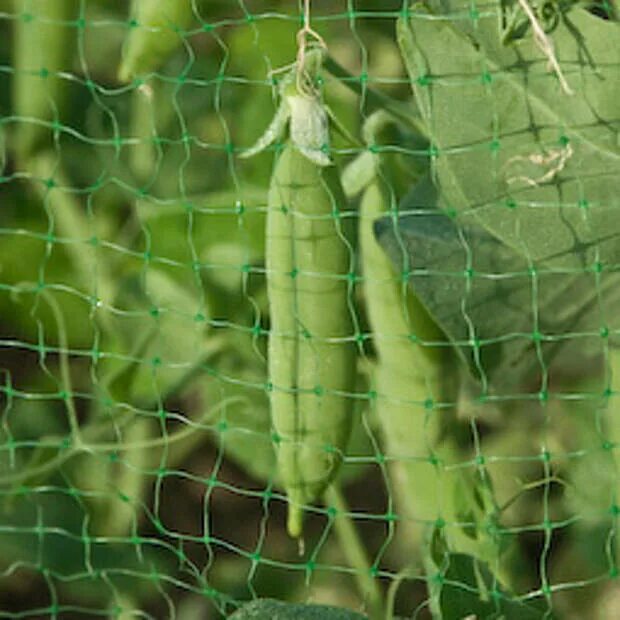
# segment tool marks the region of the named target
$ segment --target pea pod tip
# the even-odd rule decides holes
[[[287,529],[288,533],[291,538],[299,539],[303,532],[303,510],[298,506],[290,504],[289,503],[287,523]]]

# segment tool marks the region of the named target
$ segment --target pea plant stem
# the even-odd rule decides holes
[[[131,115],[130,120],[132,137],[138,140],[137,144],[132,145],[130,149],[130,164],[132,171],[139,183],[144,183],[155,173],[158,157],[157,150],[153,139],[155,135],[155,98],[154,85],[144,85],[132,91],[131,102]]]
[[[137,418],[126,429],[123,437],[123,441],[127,447],[122,458],[122,463],[118,463],[114,469],[110,468],[108,474],[117,493],[107,496],[100,524],[99,534],[110,536],[123,536],[129,531],[133,520],[142,512],[136,509],[143,501],[146,488],[146,482],[144,474],[150,467],[152,458],[148,449],[139,445],[146,443],[153,430],[153,421],[148,418]],[[101,466],[98,460],[91,459],[89,463],[92,467]],[[130,501],[121,501],[117,494],[122,493]],[[110,481],[105,481],[109,485]]]
[[[19,119],[12,144],[19,167],[23,166],[28,158],[41,147],[52,143],[52,120],[56,125],[62,121],[69,81],[61,76],[61,72],[70,70],[75,53],[77,29],[70,22],[76,17],[79,4],[76,0],[31,0],[27,2],[14,1],[15,15],[12,38],[14,71],[12,85],[13,110]],[[27,13],[32,19],[25,19]],[[16,15],[22,11],[24,15]]]
[[[363,84],[359,77],[353,75],[328,54],[323,65],[326,71],[336,78],[345,86],[357,94],[364,97],[368,105],[368,113],[378,110],[383,110],[412,130],[423,137],[428,137],[428,131],[422,119],[416,115],[415,110],[408,104],[396,100]]]
[[[59,350],[59,360],[61,379],[61,384],[65,397],[65,401],[69,423],[69,426],[73,439],[79,443],[80,439],[80,433],[77,412],[73,395],[70,366],[68,356],[69,347],[65,322],[60,306],[50,291],[44,290],[40,293],[51,309],[57,326]]]
[[[336,514],[333,520],[334,527],[340,543],[341,550],[345,555],[349,565],[355,569],[355,576],[360,594],[367,603],[370,613],[370,617],[377,620],[385,618],[385,614],[382,591],[376,579],[372,576],[371,567],[365,545],[362,542],[353,522],[345,498],[336,484],[329,486],[326,491],[324,497],[328,505],[336,509]]]
[[[115,334],[110,315],[105,309],[112,304],[116,290],[115,280],[107,269],[105,261],[97,260],[98,250],[95,244],[89,243],[95,236],[93,225],[76,196],[76,191],[71,189],[73,185],[61,169],[56,156],[50,152],[43,152],[30,160],[30,167],[34,173],[31,179],[33,186],[39,195],[47,211],[50,222],[49,235],[53,238],[57,235],[70,241],[64,246],[83,285],[90,288],[89,292],[94,299],[93,308],[103,328],[110,337],[114,338]]]

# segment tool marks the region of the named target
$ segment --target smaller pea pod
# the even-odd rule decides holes
[[[423,403],[442,399],[445,367],[441,359],[442,349],[417,345],[413,339],[417,337],[421,343],[436,341],[441,338],[422,307],[394,269],[390,260],[375,239],[373,228],[374,221],[388,211],[390,202],[386,189],[378,179],[369,184],[363,195],[360,206],[360,237],[362,260],[364,296],[378,359],[374,373],[378,412],[385,439],[385,450],[404,483],[398,490],[400,502],[412,525],[407,532],[410,540],[419,540],[423,529],[416,524],[432,521],[440,514],[440,486],[435,468],[428,459],[436,447],[439,431],[439,412],[426,410]]]
[[[436,452],[442,415],[425,407],[425,402],[441,401],[446,395],[445,375],[451,375],[446,366],[447,349],[435,344],[443,340],[443,336],[376,239],[375,223],[380,217],[388,221],[398,235],[399,222],[386,217],[398,199],[396,194],[408,186],[399,178],[397,154],[382,149],[381,154],[374,155],[375,167],[360,201],[359,236],[361,251],[364,299],[378,359],[374,371],[374,380],[377,392],[376,404],[385,440],[385,450],[401,483],[397,490],[398,501],[406,516],[407,538],[414,548],[425,532],[422,524],[435,520],[441,513],[441,485],[436,471],[428,457]],[[364,129],[366,141],[372,145],[397,143],[401,140],[389,118],[379,111],[367,120]],[[402,271],[408,270],[403,253]]]
[[[272,386],[271,397],[272,422],[278,437],[277,448],[278,471],[289,500],[288,531],[295,538],[302,533],[303,507],[319,497],[337,473],[351,430],[355,364],[355,350],[347,278],[351,265],[351,252],[338,216],[346,203],[337,169],[334,165],[321,166],[291,144],[287,144],[277,160],[271,183],[268,201],[266,266],[271,325],[269,345],[269,375]]]
[[[49,147],[52,143],[52,132],[48,125],[53,118],[62,121],[67,82],[59,75],[60,71],[71,72],[78,31],[72,20],[77,18],[79,5],[77,0],[14,0],[14,10],[17,15],[13,25],[12,61],[14,69],[12,85],[13,112],[19,118],[12,142],[18,160],[22,162],[47,141]]]
[[[438,521],[465,526],[447,528],[444,535],[451,550],[469,554],[495,565],[501,550],[498,540],[482,530],[480,524],[496,522],[497,516],[490,478],[482,466],[473,473],[448,466],[463,461],[461,428],[455,411],[461,388],[457,356],[444,332],[423,303],[424,297],[420,295],[426,280],[434,281],[431,269],[425,268],[421,246],[414,256],[408,251],[406,222],[424,235],[424,222],[437,197],[422,171],[416,172],[415,201],[411,201],[412,191],[407,180],[400,182],[397,155],[383,147],[376,159],[375,176],[366,187],[361,201],[359,234],[362,256],[364,296],[378,359],[374,371],[379,419],[383,430],[386,454],[399,484],[395,490],[398,502],[405,517],[402,521],[407,544],[415,549],[432,538],[433,530],[427,526]],[[375,147],[392,143],[399,138],[390,134],[389,119],[379,113],[368,120],[364,131],[367,142]],[[425,552],[424,559],[428,570],[437,570],[429,564],[430,556]],[[390,252],[384,245],[384,236],[391,240]],[[393,207],[402,195],[398,208]],[[408,274],[419,273],[415,279]],[[455,403],[445,408],[444,403]]]
[[[181,46],[183,39],[182,31],[192,22],[192,0],[133,0],[131,8],[132,21],[125,44],[122,62],[118,72],[119,78],[122,82],[127,82],[136,77],[158,70],[170,56],[176,50]]]

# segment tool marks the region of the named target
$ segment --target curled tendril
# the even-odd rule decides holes
[[[502,37],[503,44],[507,45],[517,40],[525,37],[527,33],[531,31],[535,42],[540,51],[546,56],[550,68],[556,75],[560,83],[563,93],[573,96],[574,92],[566,80],[555,54],[553,42],[548,36],[558,25],[562,16],[567,9],[561,0],[545,0],[541,3],[535,3],[528,0],[518,0],[502,6],[502,21],[504,25],[504,31]]]
[[[546,34],[552,32],[558,26],[562,12],[562,8],[556,0],[548,0],[540,5],[536,11]]]
[[[520,39],[524,38],[531,29],[531,20],[525,15],[519,2],[503,2],[502,14],[503,36],[503,43],[506,45]],[[531,2],[529,3],[544,32],[548,34],[552,32],[558,27],[561,18],[566,9],[566,4],[557,0],[544,0],[541,2]]]

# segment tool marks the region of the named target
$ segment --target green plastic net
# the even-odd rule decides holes
[[[254,0],[0,0],[0,618],[278,618],[617,618],[620,614],[617,541],[620,424],[617,413],[619,275],[620,37],[616,8],[607,2],[430,0],[416,4],[400,0]]]

